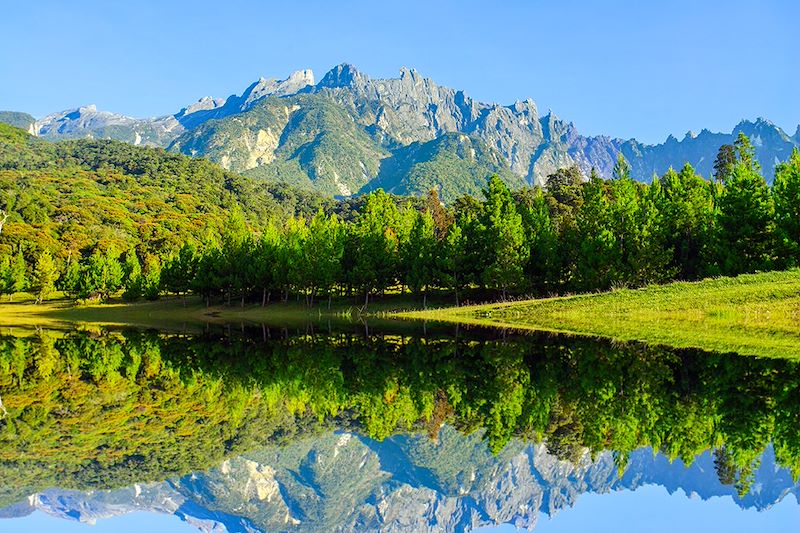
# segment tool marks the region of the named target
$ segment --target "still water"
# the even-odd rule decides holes
[[[791,531],[800,526],[797,477],[800,467],[800,363],[558,336],[451,327],[375,326],[332,327],[318,324],[291,328],[224,328],[177,332],[97,329],[3,331],[0,343],[0,531],[84,531],[142,531],[466,531],[513,527],[550,531],[600,530],[607,513],[609,531],[668,530],[763,528]]]

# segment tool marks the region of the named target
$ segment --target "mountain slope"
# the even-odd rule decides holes
[[[733,142],[740,130],[752,138],[767,182],[772,180],[775,163],[786,159],[794,147],[800,146],[800,126],[793,137],[765,119],[741,122],[731,133],[689,133],[680,141],[672,137],[657,146],[603,136],[582,136],[575,126],[550,113],[540,117],[536,104],[529,99],[506,106],[475,101],[463,91],[440,86],[412,69],[402,68],[398,78],[374,79],[344,63],[330,70],[317,84],[310,70],[297,71],[284,80],[259,79],[240,94],[221,99],[206,97],[172,115],[142,120],[100,111],[90,105],[48,116],[30,126],[36,135],[50,139],[87,137],[116,139],[131,143],[168,147],[188,155],[207,157],[228,169],[273,181],[286,181],[332,195],[346,195],[388,184],[395,190],[418,194],[423,184],[454,192],[449,197],[474,190],[474,177],[495,165],[495,153],[500,155],[515,178],[505,174],[508,183],[544,184],[549,174],[562,167],[576,163],[586,175],[594,167],[603,177],[609,177],[619,152],[631,163],[633,177],[643,181],[688,162],[709,178],[719,145]],[[482,151],[490,161],[463,162],[458,169],[416,180],[420,183],[398,186],[420,172],[422,151],[412,148],[452,134],[465,134],[491,149]],[[408,151],[417,151],[412,165],[401,166]],[[394,162],[384,165],[380,161],[394,155]],[[448,155],[449,159],[460,158],[456,150]],[[444,147],[429,152],[441,153]]]
[[[377,173],[381,158],[389,155],[384,149],[373,142],[365,131],[357,127],[349,115],[328,100],[314,95],[297,95],[286,98],[269,98],[255,105],[247,112],[219,120],[212,120],[181,136],[169,148],[190,155],[202,155],[233,171],[246,172],[250,175],[312,188],[328,194],[349,196],[368,183]]]
[[[156,148],[138,147],[117,141],[81,139],[51,143],[31,136],[19,129],[0,123],[0,208],[7,210],[10,216],[0,236],[0,252],[7,253],[22,248],[34,257],[44,249],[64,258],[97,245],[102,249],[111,247],[120,252],[137,245],[142,252],[161,254],[174,250],[188,239],[219,232],[227,223],[231,210],[240,210],[247,221],[256,226],[293,215],[307,203],[312,210],[321,203],[310,195],[298,195],[291,189],[274,192],[262,183],[227,171],[207,160],[195,159]]]
[[[29,133],[33,133],[35,118],[27,113],[8,111],[0,111],[0,123],[7,124],[29,132]]]
[[[383,160],[377,177],[360,191],[365,192],[379,188],[398,195],[422,195],[433,188],[437,188],[441,199],[446,202],[454,200],[463,193],[480,197],[489,176],[496,174],[516,189],[526,184],[523,178],[511,172],[505,159],[495,150],[476,138],[461,134],[446,134],[424,143],[416,142],[396,150],[392,156]]]

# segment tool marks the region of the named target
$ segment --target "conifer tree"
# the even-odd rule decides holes
[[[775,209],[776,232],[779,244],[779,251],[782,258],[782,266],[800,266],[800,153],[796,147],[787,162],[777,165],[775,172],[775,178],[773,186],[773,193]]]
[[[486,286],[500,290],[504,301],[509,289],[516,287],[523,281],[523,269],[528,260],[530,252],[526,244],[521,215],[517,211],[515,202],[508,188],[497,175],[491,177],[488,186],[484,193],[486,198],[482,222],[485,233],[483,241],[487,247],[482,251],[488,257],[488,265],[483,273],[483,279]]]

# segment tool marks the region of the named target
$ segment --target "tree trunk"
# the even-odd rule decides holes
[[[262,288],[262,298],[261,307],[265,307],[266,304],[267,292],[266,288]]]

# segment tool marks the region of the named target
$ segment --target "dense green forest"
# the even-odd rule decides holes
[[[716,450],[719,476],[744,491],[763,448],[772,443],[779,463],[800,475],[800,430],[797,425],[800,384],[800,364],[791,361],[740,357],[693,350],[682,350],[536,335],[499,338],[486,332],[435,332],[426,337],[348,332],[286,336],[285,330],[260,329],[239,334],[173,335],[136,331],[39,332],[29,337],[0,336],[0,395],[5,413],[0,413],[0,474],[3,480],[0,504],[13,502],[46,487],[105,488],[165,478],[217,464],[224,458],[270,442],[286,442],[308,432],[339,427],[378,439],[408,431],[428,433],[434,440],[444,422],[466,433],[481,430],[492,450],[500,451],[512,438],[546,443],[549,451],[564,460],[578,461],[587,448],[593,452],[615,450],[621,469],[629,452],[647,445],[688,463],[705,450]]]
[[[164,292],[201,294],[208,300],[268,301],[296,294],[310,302],[337,295],[357,295],[367,304],[371,296],[392,289],[409,290],[423,298],[433,289],[451,291],[457,304],[467,288],[504,297],[508,294],[547,294],[604,289],[795,266],[800,258],[800,155],[796,150],[788,161],[777,166],[772,188],[763,179],[746,136],[720,149],[712,181],[705,180],[688,165],[643,184],[631,179],[628,163],[620,156],[613,180],[605,181],[593,174],[586,182],[576,168],[561,169],[549,177],[547,189],[527,188],[512,191],[497,177],[490,178],[481,199],[465,196],[445,207],[434,190],[423,199],[399,199],[379,190],[353,200],[337,202],[285,187],[269,189],[265,184],[226,172],[210,162],[109,141],[70,141],[48,144],[5,126],[0,151],[0,187],[8,218],[0,236],[0,290],[7,294],[27,290],[44,299],[57,288],[79,298],[106,298],[122,292],[127,299],[154,298]]]

